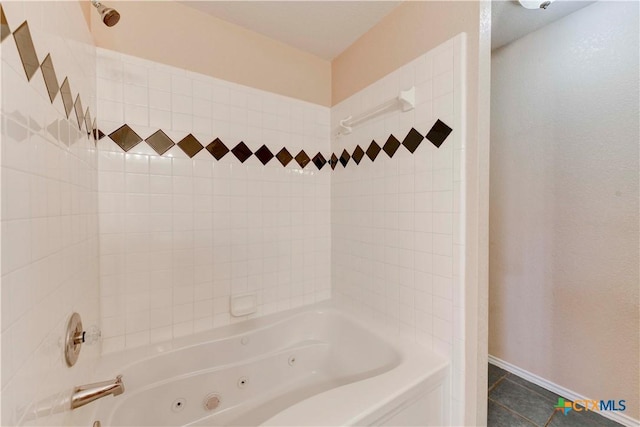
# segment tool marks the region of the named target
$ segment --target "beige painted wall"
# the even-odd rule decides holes
[[[332,61],[332,103],[335,105],[389,73],[463,31],[467,34],[466,123],[466,206],[468,215],[466,221],[466,240],[465,341],[465,425],[486,425],[487,302],[487,263],[488,197],[488,128],[480,124],[488,122],[489,100],[488,96],[490,59],[489,43],[490,31],[490,3],[481,1],[417,1],[403,3]],[[487,24],[481,29],[482,17]]]
[[[638,2],[598,2],[493,52],[492,60],[490,245],[490,354],[568,389],[592,399],[626,399],[628,416],[640,419],[639,266],[639,81]]]
[[[90,29],[91,25],[91,12],[92,6],[89,0],[78,0],[78,2],[82,11],[83,16],[88,28]]]
[[[331,106],[331,67],[330,62],[238,26],[219,19],[173,1],[110,1],[109,6],[117,9],[121,15],[121,20],[116,26],[109,28],[101,23],[95,9],[91,13],[91,28],[97,46],[182,68],[229,81],[327,106]]]
[[[408,1],[395,9],[380,22],[332,61],[332,104],[335,105],[404,64],[426,52],[457,34],[465,31],[468,35],[469,46],[478,47],[479,21],[479,2],[451,1]],[[478,53],[477,49],[470,49],[469,60],[477,63]]]

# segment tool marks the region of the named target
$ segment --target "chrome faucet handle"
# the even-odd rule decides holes
[[[80,316],[78,313],[73,313],[69,320],[65,337],[64,351],[66,363],[70,367],[76,363],[83,343],[91,344],[100,340],[101,338],[101,331],[96,325],[92,325],[87,331],[84,330]]]
[[[66,362],[69,367],[73,366],[76,362],[78,358],[83,340],[83,328],[81,319],[79,314],[74,312],[69,319],[65,336],[64,353]]]
[[[96,325],[92,325],[85,331],[81,331],[76,333],[73,340],[74,344],[78,345],[85,343],[90,345],[100,340],[101,338],[101,331]]]

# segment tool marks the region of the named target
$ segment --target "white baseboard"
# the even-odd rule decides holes
[[[491,355],[488,358],[489,363],[499,367],[530,382],[546,389],[560,396],[572,401],[579,400],[593,400],[582,395],[551,382],[545,379]],[[628,427],[640,427],[640,421],[619,412],[609,411],[597,412],[602,416]]]

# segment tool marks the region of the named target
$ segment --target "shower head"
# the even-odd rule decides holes
[[[519,0],[519,3],[524,7],[528,9],[547,9],[551,3],[556,0]]]
[[[91,2],[93,6],[97,8],[98,13],[99,13],[104,24],[111,27],[117,24],[120,19],[120,14],[114,9],[106,6],[96,0],[92,0]]]

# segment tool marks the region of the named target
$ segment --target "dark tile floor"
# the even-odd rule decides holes
[[[583,412],[569,411],[567,415],[554,410],[560,396],[543,388],[529,382],[494,365],[489,364],[488,373],[488,389],[489,393],[488,406],[488,427],[599,427],[621,427],[621,425],[601,416],[597,412],[581,411]]]

